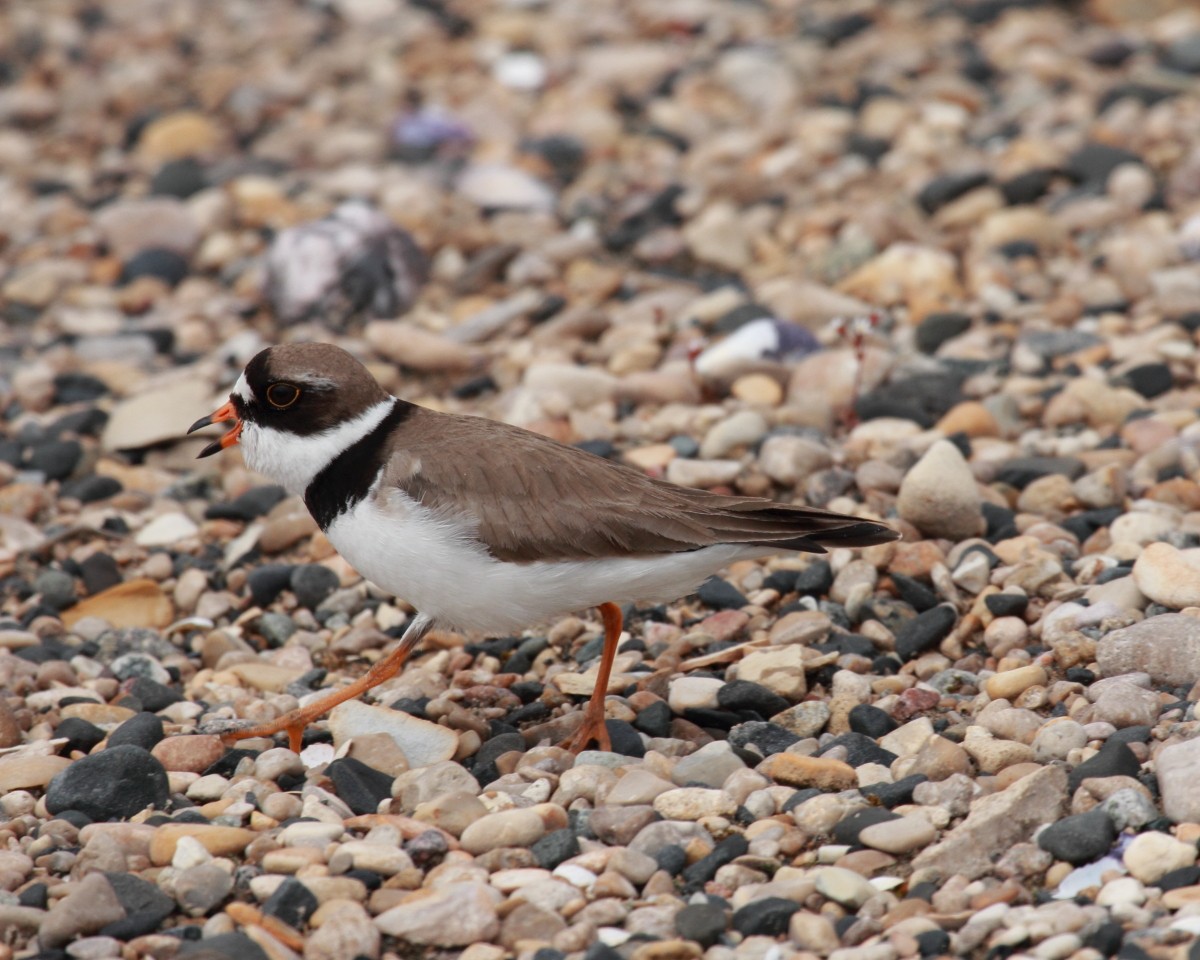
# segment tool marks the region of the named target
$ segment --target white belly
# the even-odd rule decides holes
[[[502,563],[471,538],[469,529],[444,520],[403,494],[396,494],[385,508],[372,496],[332,523],[326,532],[332,544],[365,578],[416,607],[438,624],[461,630],[507,633],[606,602],[665,602],[693,592],[708,576],[735,560],[767,555],[775,551],[741,545],[718,545],[684,553],[584,561]]]

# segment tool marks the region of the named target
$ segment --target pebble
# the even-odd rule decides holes
[[[329,726],[336,747],[340,747],[355,738],[379,734],[387,735],[402,752],[410,768],[420,768],[451,759],[458,748],[458,737],[448,728],[397,710],[367,705],[355,700],[342,703],[329,714]]]
[[[537,842],[545,832],[546,826],[541,816],[531,809],[513,809],[489,814],[471,823],[462,833],[460,839],[463,849],[477,855],[502,847],[528,847]]]
[[[937,831],[923,816],[913,815],[872,825],[864,829],[859,835],[860,842],[869,847],[894,855],[903,855],[927,846],[937,838]]]
[[[813,877],[817,892],[828,899],[855,911],[875,894],[875,889],[867,879],[852,870],[833,866],[817,869]]]
[[[1154,832],[1149,832],[1133,837],[1122,856],[1123,863],[1133,877],[1149,886],[1154,886],[1166,873],[1194,866],[1196,859],[1196,849],[1194,844],[1182,842],[1166,834]]]
[[[159,807],[166,805],[168,797],[167,777],[161,763],[140,747],[129,745],[113,747],[78,760],[51,780],[46,790],[46,806],[52,813],[77,809],[94,820],[126,819],[150,806]]]
[[[1133,567],[1133,582],[1145,597],[1168,608],[1177,609],[1200,605],[1200,550],[1180,550],[1167,543],[1149,543],[1140,553]]]
[[[1190,616],[1166,613],[1106,633],[1096,645],[1096,657],[1102,676],[1118,676],[1137,671],[1148,673],[1153,683],[1174,686],[1190,685],[1200,679],[1200,670],[1194,657],[1200,654],[1200,621]]]
[[[896,504],[899,515],[928,536],[959,540],[982,533],[984,523],[981,513],[981,502],[974,477],[958,448],[948,441],[937,441],[906,474],[900,488]]]
[[[451,947],[464,947],[494,939],[499,934],[500,922],[496,911],[502,896],[486,883],[466,881],[444,885],[411,895],[404,902],[376,916],[375,925],[384,935],[400,938],[413,945]]]

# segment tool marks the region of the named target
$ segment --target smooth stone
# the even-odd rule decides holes
[[[984,684],[984,688],[990,698],[997,700],[1003,699],[1012,701],[1031,686],[1045,685],[1048,679],[1048,675],[1044,668],[1039,665],[1034,664],[998,673],[987,679]]]
[[[768,427],[766,419],[757,411],[743,410],[735,413],[713,425],[706,434],[701,443],[699,454],[702,459],[720,459],[740,448],[751,446],[756,443],[766,434]]]
[[[61,614],[62,621],[69,629],[85,618],[94,617],[105,621],[115,628],[137,627],[163,629],[171,623],[174,617],[174,609],[171,600],[156,581],[144,577],[122,583],[82,600]]]
[[[451,729],[397,710],[369,705],[356,700],[349,700],[335,707],[329,717],[329,726],[333,735],[335,748],[339,748],[354,737],[381,733],[389,736],[404,754],[410,768],[418,768],[452,759],[458,747],[458,735]]]
[[[213,856],[223,857],[239,854],[258,836],[254,831],[238,827],[215,824],[189,823],[172,823],[161,825],[155,829],[148,851],[151,862],[158,866],[170,864],[175,854],[179,841],[185,837],[192,838]]]
[[[739,770],[745,769],[745,764],[734,752],[729,743],[724,741],[714,741],[678,761],[672,771],[671,776],[672,781],[679,786],[699,784],[714,788],[720,788],[729,776]]]
[[[1155,542],[1149,544],[1142,550],[1133,566],[1132,576],[1137,587],[1143,595],[1155,602],[1174,609],[1200,605],[1200,549],[1180,550],[1166,542]]]
[[[820,868],[814,872],[813,877],[817,892],[823,896],[843,906],[856,910],[875,894],[876,890],[866,878],[851,870],[834,866]]]
[[[733,799],[720,790],[695,787],[682,787],[665,791],[654,798],[652,806],[659,815],[668,820],[694,821],[709,817],[732,817],[738,808]]]
[[[681,715],[688,709],[715,709],[718,705],[718,693],[725,682],[719,679],[702,677],[683,677],[671,681],[668,691],[668,705],[675,714]]]
[[[101,436],[101,448],[106,451],[140,449],[179,438],[182,434],[181,423],[187,423],[213,409],[211,385],[202,379],[180,378],[167,385],[151,387],[118,402],[113,408]],[[188,419],[193,411],[196,416]]]
[[[546,826],[542,818],[536,811],[525,807],[488,814],[468,825],[460,837],[462,848],[470,853],[477,855],[502,847],[529,847],[544,835]]]
[[[0,759],[0,796],[19,790],[43,789],[58,775],[70,767],[71,761],[65,757],[46,755],[10,755]]]
[[[167,776],[161,764],[144,749],[131,745],[115,746],[75,761],[52,779],[47,787],[45,799],[48,811],[55,813],[70,809],[79,810],[94,820],[126,819],[151,806],[161,808],[166,805],[169,796]]]
[[[1196,785],[1200,780],[1200,740],[1192,739],[1164,747],[1155,755],[1155,766],[1161,797],[1161,806],[1164,814],[1175,823],[1200,823],[1200,791],[1196,791]]]
[[[980,534],[984,528],[980,497],[975,478],[958,447],[946,440],[938,440],[904,476],[896,502],[897,511],[901,518],[917,527],[928,537],[942,537],[953,540],[961,540]]]
[[[375,925],[384,934],[418,946],[468,947],[472,944],[493,941],[501,931],[496,909],[504,897],[487,884],[476,882],[459,882],[421,890],[411,895],[402,903],[376,916]]]
[[[858,786],[858,778],[853,767],[839,760],[817,757],[804,756],[788,753],[778,753],[767,758],[757,767],[758,771],[776,782],[795,787],[812,787],[825,791],[836,791],[853,789]]]
[[[195,536],[199,531],[199,527],[182,512],[171,512],[157,516],[134,534],[134,543],[144,547],[158,547],[167,546]]]
[[[1174,687],[1191,685],[1200,679],[1200,619],[1180,614],[1161,614],[1105,634],[1096,645],[1096,658],[1102,676],[1109,677],[1135,672],[1146,672],[1154,683]]]
[[[1126,867],[1133,876],[1143,883],[1153,886],[1166,874],[1175,870],[1193,866],[1196,862],[1197,852],[1195,843],[1185,843],[1167,834],[1158,832],[1146,832],[1133,837],[1126,848],[1122,858]]]
[[[937,831],[924,816],[911,815],[865,827],[859,834],[859,841],[864,845],[891,854],[902,855],[927,846],[937,839]]]

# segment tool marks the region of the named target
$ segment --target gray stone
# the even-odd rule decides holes
[[[1067,774],[1060,767],[1044,767],[1010,785],[1007,789],[975,800],[966,819],[939,842],[921,852],[913,862],[914,870],[927,869],[946,877],[957,873],[974,880],[992,870],[993,861],[1014,845],[1031,839],[1039,826],[1058,820],[1065,812],[1067,801]]]
[[[1196,785],[1200,780],[1200,738],[1169,745],[1160,750],[1155,759],[1155,763],[1164,814],[1176,823],[1200,823],[1200,791],[1196,791]]]
[[[1108,677],[1135,672],[1147,672],[1154,683],[1172,686],[1188,686],[1200,680],[1200,619],[1180,614],[1171,613],[1148,618],[1132,625],[1110,632],[1098,642],[1096,656],[1101,674]]]

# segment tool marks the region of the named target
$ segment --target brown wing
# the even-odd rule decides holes
[[[863,546],[897,539],[897,533],[882,523],[756,498],[722,496],[655,480],[640,472],[504,423],[417,409],[395,436],[387,480],[427,507],[456,516],[470,516],[477,525],[477,535],[495,557],[503,561],[570,560],[631,554],[658,554],[685,551],[721,543],[743,543],[819,553],[825,545]]]

